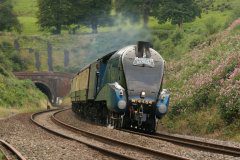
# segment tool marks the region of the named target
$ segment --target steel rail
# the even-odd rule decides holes
[[[58,110],[60,109],[55,109],[51,110],[48,110],[39,112],[32,114],[30,119],[31,119],[32,122],[41,128],[42,128],[55,135],[66,139],[72,140],[85,145],[93,149],[106,154],[119,159],[133,160],[137,160],[135,158],[125,155],[115,152],[107,150],[103,148],[96,146],[93,144],[87,143],[74,138],[63,134],[55,131],[42,125],[36,121],[35,122],[35,117],[36,117],[47,112],[49,112]]]
[[[57,114],[69,109],[64,109],[59,111],[58,111],[53,114],[51,118],[57,124],[61,125],[61,126],[70,130],[77,133],[81,133],[83,134],[99,140],[108,142],[112,142],[116,144],[116,143],[120,145],[130,147],[128,148],[136,149],[142,152],[143,152],[159,157],[160,159],[173,160],[186,160],[189,158],[183,157],[165,152],[148,148],[122,141],[96,134],[82,129],[80,129],[65,123],[56,118],[56,114]]]
[[[213,143],[198,141],[200,140],[196,140],[180,137],[160,133],[156,133],[152,135],[150,134],[143,133],[131,131],[130,130],[120,129],[122,131],[139,135],[151,138],[167,141],[172,143],[184,146],[194,147],[193,148],[212,152],[215,153],[223,154],[236,157],[240,157],[240,148],[236,147],[225,146],[223,145]]]
[[[0,144],[8,150],[13,154],[20,160],[26,160],[18,150],[17,150],[11,145],[5,141],[0,139]],[[8,160],[8,156],[7,158],[6,153],[4,153],[4,150],[3,152],[5,155]]]

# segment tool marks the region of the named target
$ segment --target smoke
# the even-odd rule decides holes
[[[75,54],[75,58],[73,63],[76,65],[77,61],[82,63],[78,63],[78,68],[81,68],[95,60],[113,51],[118,50],[126,46],[131,45],[137,44],[137,41],[150,41],[152,36],[150,30],[147,28],[143,28],[141,23],[132,24],[128,21],[125,21],[123,17],[119,16],[114,22],[113,26],[108,28],[105,32],[102,32],[100,28],[99,30],[100,30],[98,34],[93,34],[86,36],[88,39],[89,43],[88,43],[83,47],[85,48],[79,48],[77,53]]]

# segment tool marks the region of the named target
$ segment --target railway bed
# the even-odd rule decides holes
[[[11,145],[5,141],[0,139],[0,149],[5,156],[6,159],[9,160],[15,160],[13,159],[20,160],[26,160],[18,150],[17,150]]]
[[[215,153],[224,154],[236,157],[240,157],[240,148],[221,145],[213,143],[198,141],[200,140],[195,140],[187,138],[179,137],[167,134],[160,133],[156,133],[151,135],[143,133],[133,131],[122,129],[120,130],[122,131],[139,135],[144,136],[151,138],[162,140],[174,143],[179,145],[186,146],[194,148],[201,150],[208,151]]]
[[[223,152],[216,149],[211,150],[207,148],[201,148],[194,146],[177,143],[154,137],[150,137],[153,136],[158,136],[156,135],[152,135],[135,132],[127,130],[123,130],[121,131],[114,129],[109,129],[105,127],[92,122],[86,121],[82,119],[77,115],[73,113],[70,109],[63,111],[61,111],[55,116],[62,121],[79,129],[82,129],[87,130],[96,134],[110,137],[116,139],[143,146],[145,147],[163,151],[169,153],[186,156],[187,157],[191,159],[224,159],[224,160],[228,159],[230,160],[237,159],[240,157],[238,155],[231,153],[226,154]],[[210,140],[212,143],[220,146],[226,144],[225,142]],[[234,146],[233,148],[237,147],[238,145],[239,144],[231,143],[229,142],[228,146]],[[198,142],[199,138],[201,143],[201,138],[196,137],[196,138]],[[186,139],[184,135],[185,140],[189,138],[187,137]],[[207,141],[204,138],[203,141]],[[190,141],[191,139],[193,137],[190,137]]]
[[[140,146],[135,145],[106,137],[94,134],[71,126],[63,123],[55,118],[54,115],[61,111],[52,110],[50,111],[39,112],[37,113],[32,115],[31,119],[34,123],[43,128],[59,136],[61,136],[84,144],[88,146],[115,158],[122,159],[162,159],[167,160],[174,159],[178,160],[183,159],[189,159],[187,158],[176,155],[170,154],[147,148]]]

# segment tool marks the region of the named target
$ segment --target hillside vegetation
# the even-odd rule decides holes
[[[239,26],[229,32],[229,31],[222,32],[210,37],[208,41],[203,43],[195,48],[190,52],[186,54],[179,60],[175,60],[168,62],[167,69],[167,74],[166,87],[170,89],[172,94],[171,110],[166,118],[163,120],[164,128],[172,132],[196,135],[205,135],[216,138],[228,138],[240,141],[240,94],[240,30]]]
[[[15,113],[30,111],[34,110],[41,109],[41,103],[45,101],[45,97],[34,85],[30,80],[18,80],[13,76],[12,71],[18,71],[26,68],[26,64],[22,61],[22,59],[17,53],[14,49],[12,45],[6,42],[2,42],[0,45],[0,96],[0,117],[4,117]]]

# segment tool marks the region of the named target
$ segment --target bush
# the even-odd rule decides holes
[[[225,28],[229,27],[230,24],[234,21],[240,17],[240,11],[238,7],[236,7],[233,11],[231,15],[230,15],[226,21],[225,26]]]
[[[220,26],[216,24],[216,19],[213,17],[211,17],[207,19],[204,24],[207,31],[207,36],[210,35],[211,35],[218,32],[220,28]]]
[[[165,40],[169,38],[169,34],[170,36],[171,32],[166,30],[161,31],[163,30],[157,30],[159,31],[154,31],[154,33],[153,34],[157,36],[159,40]]]
[[[196,37],[192,39],[189,44],[189,48],[192,49],[194,48],[203,42],[203,39],[199,37]]]
[[[231,124],[232,123],[236,120],[238,119],[239,121],[240,113],[240,98],[239,100],[240,94],[240,81],[236,81],[236,82],[231,81],[226,83],[223,89],[221,89],[220,95],[217,101],[219,107],[219,111],[222,119],[224,119],[227,124]]]
[[[0,101],[0,107],[2,107],[3,106],[8,108],[13,107],[19,107],[19,108],[29,103],[35,104],[39,102],[39,100],[43,99],[44,97],[43,93],[37,90],[32,81],[28,80],[18,80],[12,77],[5,77],[2,75],[0,75],[0,96],[1,94]]]
[[[174,45],[178,45],[183,37],[183,33],[181,31],[177,30],[176,29],[175,34],[174,32],[171,38],[172,41]]]
[[[27,63],[22,59],[18,53],[19,52],[16,52],[14,48],[10,43],[6,42],[2,42],[0,45],[0,64],[5,67],[5,69],[9,70],[10,71],[18,71],[23,70],[27,68]]]
[[[172,107],[171,110],[168,115],[170,119],[173,119],[173,117],[178,116],[183,113],[190,108],[192,101],[191,103],[191,99],[182,99],[184,100],[180,100],[175,103]]]
[[[216,102],[216,98],[218,95],[218,91],[216,89],[214,84],[212,83],[204,85],[196,90],[193,94],[193,103],[192,105],[195,111],[199,110],[204,107],[209,106],[210,106]]]

